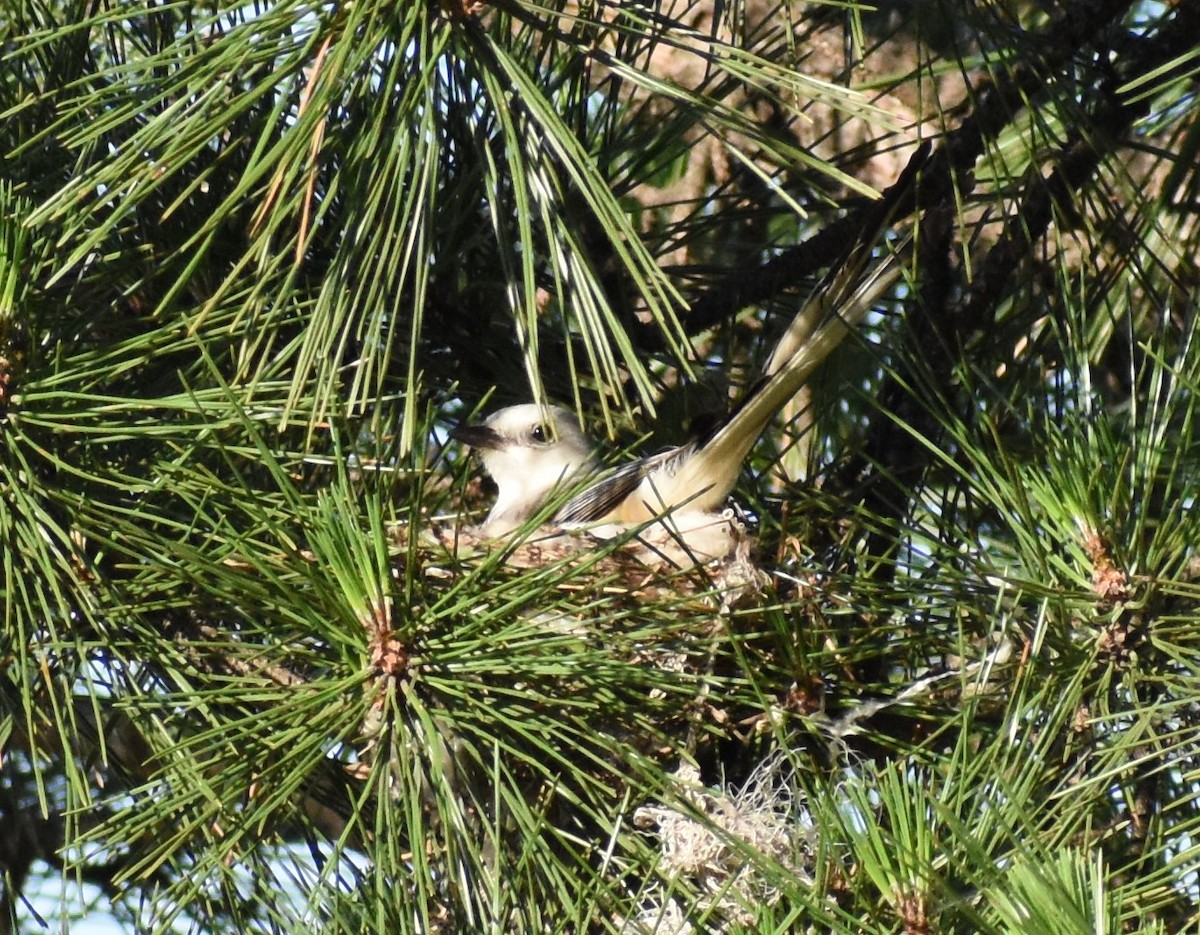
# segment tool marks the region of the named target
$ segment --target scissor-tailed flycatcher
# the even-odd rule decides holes
[[[584,526],[605,538],[628,527],[651,524],[640,538],[651,550],[679,565],[728,556],[738,540],[730,520],[718,513],[734,485],[747,455],[771,418],[798,392],[810,375],[900,276],[901,264],[893,252],[865,273],[873,248],[897,211],[909,211],[914,183],[930,152],[928,144],[921,144],[900,177],[878,204],[869,230],[848,252],[800,311],[774,349],[760,377],[722,422],[685,444],[604,472],[593,458],[595,447],[579,429],[573,414],[559,407],[524,404],[499,410],[477,425],[458,426],[451,436],[479,450],[486,469],[498,486],[497,500],[478,532],[491,537],[506,535],[545,511],[560,490],[582,487],[549,518],[553,524],[566,527]]]
[[[728,416],[709,431],[683,445],[603,472],[593,457],[595,447],[579,429],[572,413],[559,407],[524,404],[498,410],[478,425],[459,426],[451,436],[480,451],[485,469],[498,485],[497,501],[479,530],[484,536],[501,536],[513,531],[544,509],[553,496],[594,474],[595,480],[569,499],[550,519],[556,526],[595,526],[622,529],[660,519],[666,529],[659,542],[672,540],[692,554],[692,561],[723,557],[731,546],[731,535],[718,514],[741,472],[744,460],[770,419],[795,395],[815,369],[901,274],[898,259],[889,256],[864,277],[861,270],[870,251],[866,244],[855,260],[844,265],[832,285],[816,294],[799,313],[774,350],[760,378]]]

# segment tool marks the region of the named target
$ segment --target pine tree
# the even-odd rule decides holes
[[[1196,298],[1200,229],[1200,4],[1054,3],[575,3],[493,2],[172,4],[11,0],[0,15],[0,595],[0,931],[107,919],[126,931],[1176,932],[1198,922],[1200,670]],[[483,410],[532,399],[569,405],[611,451],[673,444],[744,391],[781,331],[882,220],[874,257],[899,257],[905,275],[756,446],[736,495],[756,547],[740,588],[724,573],[643,568],[617,541],[536,561],[516,547],[471,540],[488,492],[448,427]]]

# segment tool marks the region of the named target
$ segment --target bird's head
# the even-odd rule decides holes
[[[560,407],[525,404],[497,410],[480,423],[460,425],[450,435],[479,452],[485,469],[498,486],[497,500],[481,530],[488,535],[503,535],[520,525],[542,507],[552,492],[571,477],[593,467],[591,442],[580,430],[572,413]]]

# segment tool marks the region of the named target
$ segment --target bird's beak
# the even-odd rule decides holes
[[[450,433],[450,437],[471,447],[487,450],[500,449],[503,445],[503,439],[495,430],[485,425],[462,424],[454,428]]]

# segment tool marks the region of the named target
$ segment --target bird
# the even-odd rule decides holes
[[[605,470],[596,456],[597,446],[581,431],[573,413],[559,406],[524,403],[499,409],[479,423],[458,425],[450,436],[479,452],[485,470],[497,484],[497,499],[477,532],[488,539],[509,536],[539,516],[562,530],[584,528],[606,539],[626,529],[639,529],[641,543],[674,565],[690,565],[725,557],[738,541],[732,520],[722,509],[740,474],[745,459],[765,427],[873,305],[900,278],[901,266],[896,255],[887,255],[868,275],[860,276],[865,255],[843,266],[834,284],[813,294],[774,348],[760,376],[726,417],[681,445]],[[548,510],[562,495],[566,500],[552,512]]]
[[[485,470],[497,484],[497,499],[476,533],[485,538],[507,537],[539,520],[559,529],[580,529],[604,539],[631,529],[650,553],[679,567],[727,557],[744,538],[724,505],[741,472],[744,461],[771,419],[793,398],[813,372],[904,273],[901,255],[913,234],[900,237],[870,266],[878,240],[897,214],[912,209],[917,179],[931,152],[928,142],[920,144],[901,176],[872,207],[863,234],[855,239],[811,294],[775,346],[762,371],[730,413],[683,444],[606,470],[596,456],[597,446],[582,432],[572,412],[553,404],[527,403],[501,408],[479,423],[457,425],[450,436],[480,453]]]

